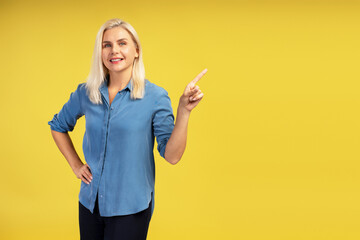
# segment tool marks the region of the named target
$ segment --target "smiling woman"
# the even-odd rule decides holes
[[[133,62],[139,56],[137,47],[131,36],[128,31],[120,27],[115,27],[104,32],[102,47],[102,60],[105,66],[108,70],[110,74],[114,76],[114,78],[121,78],[121,75],[127,75],[131,74]],[[114,75],[118,75],[117,77]]]
[[[125,43],[129,48],[129,44],[135,47],[137,56],[133,58],[133,63],[128,58],[127,61],[128,65],[132,65],[132,70],[127,69],[126,74],[132,73],[131,81],[130,79],[133,88],[130,95],[132,99],[138,99],[144,96],[145,72],[142,56],[142,50],[139,38],[134,28],[128,23],[119,19],[111,19],[104,24],[100,29],[97,35],[94,49],[92,66],[86,83],[86,87],[91,101],[96,104],[102,103],[100,92],[98,90],[106,75],[110,74],[109,67],[111,67],[107,58],[111,54],[115,54],[111,51],[120,49],[121,48],[115,49],[113,47],[124,46]],[[112,35],[112,33],[116,33],[116,35]],[[104,55],[108,53],[107,57]],[[121,53],[116,54],[120,55]]]
[[[79,222],[81,239],[146,239],[148,228],[154,209],[154,197],[155,167],[153,151],[155,137],[158,144],[158,151],[165,160],[172,164],[176,164],[181,158],[184,152],[186,144],[188,120],[191,112],[201,100],[203,95],[196,83],[206,73],[206,69],[187,85],[180,99],[175,123],[170,99],[166,90],[145,79],[145,75],[140,42],[136,32],[131,25],[119,19],[110,19],[100,29],[97,36],[94,50],[92,67],[86,83],[80,83],[58,114],[49,122],[53,138],[77,177],[82,180],[79,196]],[[68,132],[73,130],[77,121],[82,115],[86,115],[86,129],[83,141],[83,150],[86,162],[82,162],[74,148]]]

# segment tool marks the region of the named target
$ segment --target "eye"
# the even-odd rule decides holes
[[[108,43],[103,45],[104,48],[109,47],[111,47],[111,44]]]
[[[126,45],[126,42],[121,42],[120,45]]]

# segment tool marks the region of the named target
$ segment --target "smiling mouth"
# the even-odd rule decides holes
[[[111,59],[110,62],[119,62],[125,59],[123,58],[117,58],[115,59]]]

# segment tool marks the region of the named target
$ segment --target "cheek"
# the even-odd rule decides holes
[[[104,60],[106,55],[104,50],[103,52],[102,50],[101,57],[104,62]]]
[[[105,66],[106,65],[108,64],[107,61],[107,56],[106,52],[103,51],[101,56],[102,62]]]
[[[129,48],[123,48],[122,51],[122,53],[128,55],[129,53]]]
[[[131,55],[135,55],[135,51],[137,51],[131,47],[127,47],[129,48],[124,48],[123,51],[124,54]]]

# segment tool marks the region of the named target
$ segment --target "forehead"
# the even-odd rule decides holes
[[[110,29],[109,29],[104,32],[103,37],[103,41],[115,41],[122,38],[132,39],[132,38],[128,31],[121,27],[115,27]]]

